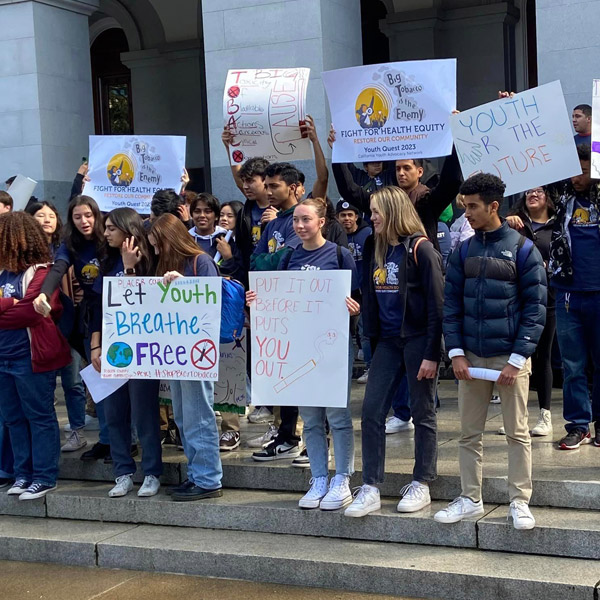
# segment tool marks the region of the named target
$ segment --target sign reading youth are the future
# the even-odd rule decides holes
[[[168,284],[164,283],[162,278],[140,277],[109,277],[103,281],[102,372],[102,378],[206,380],[218,380],[222,280],[218,277],[181,277]]]
[[[501,178],[506,184],[506,196],[567,178],[582,173],[560,82],[556,81],[536,88],[465,111],[451,117],[451,124],[453,137],[464,178],[480,172],[491,173]]]
[[[307,271],[250,272],[250,288],[256,292],[258,298],[251,307],[252,357],[252,404],[257,405],[343,407],[347,404],[348,372],[349,317],[344,298],[350,295],[351,271]]]
[[[336,136],[332,157],[332,162],[376,161],[444,156],[450,154],[453,144],[448,120],[456,105],[456,59],[412,61],[362,66],[323,72],[322,77],[326,89]]]
[[[240,69],[228,71],[223,98],[224,123],[234,135],[234,140],[230,147],[231,163],[241,163],[251,157],[263,157],[272,162],[312,159],[312,152],[309,140],[301,135],[300,125],[305,121],[306,92],[309,80],[310,68],[288,68],[284,69]]]
[[[88,176],[91,181],[86,184],[85,191],[97,201],[101,211],[105,212],[121,207],[130,207],[142,214],[150,214],[150,203],[153,196],[158,189],[171,188],[179,191],[185,162],[186,150],[186,138],[182,136],[90,136],[89,169]]]

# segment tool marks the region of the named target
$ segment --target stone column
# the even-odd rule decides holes
[[[56,0],[32,1],[0,0],[0,177],[2,181],[14,174],[21,173],[39,181],[35,195],[41,199],[52,200],[63,209],[68,199],[70,184],[83,156],[88,154],[88,135],[93,133],[93,106],[92,101],[88,17],[98,6],[98,0]]]
[[[202,0],[202,12],[208,106],[208,119],[210,126],[210,159],[213,192],[222,200],[238,199],[241,195],[232,181],[227,155],[220,139],[223,127],[222,98],[227,69],[247,68],[309,67],[311,72],[307,98],[307,112],[314,117],[322,145],[327,155],[330,151],[326,144],[329,121],[327,101],[321,79],[321,71],[362,64],[362,52],[360,6],[359,0],[285,0],[265,2],[265,0]],[[302,161],[297,164],[304,171],[309,187],[316,177],[312,161]],[[336,186],[330,183],[331,194]]]

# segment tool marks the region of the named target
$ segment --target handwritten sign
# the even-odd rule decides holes
[[[332,162],[375,161],[432,157],[448,155],[452,149],[452,139],[448,120],[456,105],[456,59],[439,60],[411,61],[362,66],[323,72],[322,77],[329,101],[332,119],[337,135],[332,156]]]
[[[241,163],[251,157],[263,157],[272,162],[312,159],[312,150],[309,140],[301,136],[300,125],[305,119],[306,92],[308,84],[310,68],[288,68],[286,69],[260,69],[232,70],[228,71],[223,100],[224,121],[234,135],[234,141],[230,147],[232,163]]]
[[[246,381],[247,377],[246,366],[246,342],[245,337],[230,343],[223,343],[220,347],[219,378],[214,387],[214,404],[215,410],[244,414],[248,401],[246,390]]]
[[[593,82],[592,107],[592,137],[591,148],[592,152],[591,157],[591,162],[592,178],[596,179],[600,179],[600,79],[594,79]]]
[[[252,358],[252,403],[257,405],[345,407],[347,402],[348,371],[349,316],[344,299],[350,295],[351,271],[300,271],[250,272],[250,288],[257,293],[257,299],[251,308]]]
[[[501,178],[506,184],[505,196],[525,191],[531,188],[558,181],[582,173],[560,82],[556,81],[518,94],[511,98],[501,99],[451,116],[451,128],[464,179],[478,172],[491,173]]]
[[[219,346],[222,280],[218,277],[183,277],[164,285],[162,278],[138,277],[110,277],[103,280],[102,377],[110,379],[128,378],[143,379],[218,380]]]
[[[108,211],[121,207],[130,207],[142,214],[150,214],[150,203],[153,196],[158,189],[173,188],[178,192],[181,186],[181,178],[185,164],[186,148],[186,138],[182,136],[90,136],[89,163],[90,167],[88,175],[91,181],[85,184],[85,192],[96,200],[101,211]]]

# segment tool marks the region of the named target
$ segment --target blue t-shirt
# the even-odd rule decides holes
[[[21,358],[30,356],[30,345],[27,328],[12,330],[0,329],[0,359]],[[16,298],[19,300],[23,300],[23,280],[24,272],[18,274],[9,272],[5,270],[0,275],[0,297],[5,298]]]
[[[252,208],[251,213],[251,238],[253,247],[255,248],[259,241],[261,237],[261,219],[263,214],[267,207],[263,208],[260,207],[255,203]]]
[[[124,272],[124,267],[121,255],[119,256],[112,267],[105,273],[101,273],[99,277],[95,281],[92,289],[94,293],[102,295],[103,285],[103,277],[123,277],[125,273]]]
[[[400,336],[403,320],[403,308],[398,275],[404,256],[404,245],[396,246],[389,246],[386,256],[386,263],[384,269],[376,268],[373,274],[374,287],[378,304],[381,327],[381,337],[386,338]]]
[[[336,270],[340,269],[338,258],[337,244],[327,240],[324,245],[317,249],[313,250],[305,250],[302,246],[298,246],[293,252],[287,265],[285,270],[299,270],[303,271],[314,270]],[[342,259],[341,266],[342,270],[350,270],[352,274],[351,290],[355,290],[359,288],[357,269],[355,262],[349,250],[341,246]],[[283,270],[280,264],[280,270]]]
[[[362,268],[363,252],[365,241],[372,233],[372,229],[369,227],[363,227],[355,232],[347,235],[348,241],[348,248],[351,253],[357,268],[359,285],[362,286]]]
[[[254,250],[254,254],[258,255],[267,253],[272,254],[282,249],[284,246],[294,248],[298,247],[301,243],[293,228],[293,209],[281,213],[267,224]]]
[[[574,135],[574,140],[577,146],[582,145],[590,145],[591,147],[591,134],[587,135],[588,136],[583,136],[579,134]]]
[[[86,241],[77,255],[73,256],[69,251],[64,243],[57,249],[55,256],[55,261],[62,260],[68,263],[69,266],[74,266],[74,274],[83,291],[86,295],[92,292],[95,282],[100,275],[100,266],[94,241]]]

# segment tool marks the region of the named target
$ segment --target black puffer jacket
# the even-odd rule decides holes
[[[468,251],[463,264],[459,245],[450,258],[446,276],[444,311],[444,332],[447,351],[462,349],[483,357],[517,354],[527,358],[534,353],[545,324],[547,287],[546,274],[541,255],[536,248],[532,247],[519,274],[516,259],[521,236],[504,222],[497,230],[489,232],[476,231],[475,236],[469,240]]]

